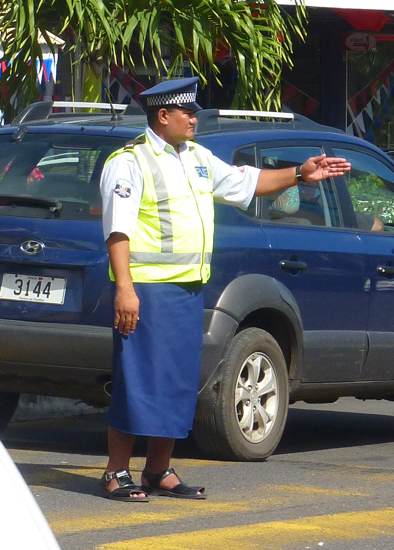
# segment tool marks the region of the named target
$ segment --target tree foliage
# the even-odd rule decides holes
[[[381,218],[384,223],[390,225],[394,225],[394,190],[391,182],[385,181],[375,174],[360,173],[355,176],[353,175],[348,177],[348,189],[352,199],[353,207],[357,212],[372,214]]]
[[[208,72],[220,81],[220,73],[214,57],[219,41],[231,50],[237,67],[240,105],[249,108],[278,108],[280,104],[280,78],[283,64],[292,65],[292,40],[296,37],[302,40],[305,36],[306,12],[301,0],[296,0],[297,7],[292,16],[285,12],[272,0],[252,3],[233,0],[192,0],[186,3],[180,0],[0,0],[0,40],[5,51],[5,58],[12,63],[0,82],[7,85],[8,95],[18,94],[20,107],[36,97],[36,64],[30,60],[43,59],[39,42],[39,30],[51,46],[48,31],[66,40],[65,50],[72,53],[78,48],[78,60],[98,65],[112,62],[135,67],[136,63],[153,67],[159,76],[175,74],[185,57],[189,60],[193,73],[200,76],[204,85]],[[170,65],[164,64],[163,51],[169,52]],[[7,101],[3,92],[2,103]]]

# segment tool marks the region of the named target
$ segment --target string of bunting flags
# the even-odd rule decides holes
[[[131,98],[137,99],[140,93],[147,87],[135,77],[127,70],[121,67],[112,64],[110,68],[109,85],[109,91],[113,102],[122,104],[126,104],[130,103]],[[108,101],[104,88],[103,91],[103,100]]]
[[[43,55],[43,60],[41,68],[39,59],[36,60],[37,72],[37,80],[40,85],[45,84],[51,81],[56,81],[56,75],[58,58],[58,54],[49,53]],[[0,79],[6,71],[10,64],[10,63],[3,59],[0,59]]]
[[[42,63],[41,67],[39,59],[36,60],[37,74],[37,80],[41,86],[46,84],[51,81],[56,82],[57,71],[58,55],[57,53],[53,54],[51,52],[47,53],[44,53]]]
[[[59,50],[64,46],[64,41],[60,38],[47,31],[45,35],[50,37],[52,49],[47,43],[46,40],[39,29],[38,34],[38,39],[42,53],[42,63],[37,57],[36,61],[37,81],[39,95],[44,96],[48,95],[51,96],[53,92],[53,86],[56,82],[57,76],[58,54]],[[4,52],[0,46],[0,78],[4,75],[11,62],[4,58]]]
[[[387,114],[390,102],[394,97],[394,60],[388,66],[383,69],[379,75],[354,95],[348,99],[347,105],[348,119],[350,123],[347,128],[347,133],[373,141],[373,130],[381,127],[383,120],[382,115]]]

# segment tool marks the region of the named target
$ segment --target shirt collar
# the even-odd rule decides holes
[[[165,151],[173,154],[177,155],[177,153],[172,145],[169,144],[165,141],[159,136],[149,127],[146,127],[145,133],[155,153],[155,154],[159,154]],[[179,145],[179,153],[181,153],[189,148],[190,148],[190,142],[186,142]]]

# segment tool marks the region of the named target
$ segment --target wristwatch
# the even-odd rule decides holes
[[[296,166],[295,177],[297,184],[301,182],[303,182],[303,177],[301,171],[302,165],[298,165]]]

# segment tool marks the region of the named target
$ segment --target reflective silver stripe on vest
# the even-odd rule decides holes
[[[161,251],[164,253],[173,253],[173,230],[171,218],[168,192],[159,164],[157,163],[145,144],[138,146],[138,152],[143,154],[150,168],[156,193],[161,237]]]
[[[130,252],[130,263],[147,264],[161,264],[178,265],[201,264],[201,253],[164,253],[152,252],[154,253],[146,252]],[[212,255],[211,253],[204,253],[204,259],[205,263],[210,263]]]

